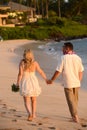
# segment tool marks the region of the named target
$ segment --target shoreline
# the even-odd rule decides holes
[[[39,46],[40,44],[40,46],[43,45],[41,46],[46,45],[52,42],[52,44],[55,44],[54,41],[45,42],[39,41],[37,41],[37,43],[30,44],[26,44],[22,46],[22,48],[26,48],[24,49],[29,48],[32,50],[33,50],[34,54],[35,54],[35,58],[40,64],[42,67],[42,69],[45,69],[47,74],[50,79],[55,70],[57,66],[58,60],[56,57],[55,59],[53,55],[52,54],[54,53],[50,54],[49,55],[50,51],[48,49],[49,52],[48,53],[43,50],[45,49],[40,49]],[[81,85],[81,89],[87,91],[86,84],[86,80],[83,80],[86,79],[87,72],[85,67],[85,71],[83,77],[83,78]],[[60,78],[59,76],[55,81],[57,83],[63,84],[62,83],[62,77],[60,74]],[[46,63],[42,60],[45,59],[46,56],[47,58],[48,63],[46,66]],[[39,58],[39,57],[43,58],[42,59],[41,58],[39,62]],[[77,39],[78,42],[80,39]],[[85,83],[85,87],[84,85]],[[51,46],[50,47],[51,49]],[[46,47],[45,48],[46,50]]]
[[[47,85],[41,77],[37,74],[40,85],[42,89],[42,93],[41,94],[37,99],[37,117],[34,121],[30,122],[27,121],[27,116],[25,108],[23,103],[23,99],[18,92],[14,94],[11,90],[11,86],[15,81],[16,83],[16,78],[18,71],[18,65],[21,57],[19,52],[17,55],[15,52],[17,47],[20,52],[20,48],[26,44],[31,44],[38,41],[26,40],[12,40],[10,41],[5,41],[1,42],[0,47],[0,54],[1,64],[0,83],[0,88],[1,92],[0,97],[0,129],[3,130],[19,130],[17,129],[26,130],[74,130],[86,130],[87,128],[87,127],[82,127],[82,125],[76,123],[70,122],[71,117],[70,116],[68,108],[66,102],[64,93],[63,88],[61,85],[56,82],[55,82],[51,85]],[[36,50],[34,50],[34,53],[36,57],[36,59],[44,70],[46,74],[46,72],[48,72],[47,77],[50,77],[53,72],[54,72],[56,64],[55,60],[51,59],[53,58],[48,56],[47,55]],[[79,104],[78,109],[79,115],[83,123],[83,124],[87,125],[87,104],[86,106],[87,98],[87,91],[81,90],[80,88],[79,99]],[[50,63],[50,67],[48,71],[48,69],[49,65]],[[21,52],[23,51],[21,48]],[[54,68],[53,70],[52,72],[52,68]]]

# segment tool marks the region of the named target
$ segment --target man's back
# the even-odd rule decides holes
[[[63,66],[63,71],[62,69],[64,81],[64,86],[67,87],[71,88],[76,87],[80,87],[79,75],[80,74],[78,73],[83,71],[83,67],[81,59],[78,55],[74,54],[68,54],[64,55],[62,60]]]

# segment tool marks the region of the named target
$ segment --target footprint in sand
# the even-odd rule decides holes
[[[87,120],[83,118],[80,119],[81,123],[82,128],[83,127],[87,127]]]
[[[17,111],[14,109],[10,109],[10,111],[15,112]]]
[[[18,121],[15,119],[11,121],[16,122]]]
[[[1,114],[6,114],[6,112],[1,112]]]
[[[1,111],[0,116],[4,116],[2,115],[6,114],[6,112],[2,112]]]
[[[47,117],[43,117],[43,118],[37,121],[38,126],[39,125],[43,125],[43,124],[48,122],[49,118]]]
[[[37,126],[37,124],[30,124],[33,126]]]
[[[40,122],[39,124],[38,122],[38,125],[42,125],[44,124]]]
[[[80,126],[84,127],[87,127],[87,124],[83,124]]]
[[[7,105],[5,104],[1,104],[4,106],[1,108],[7,108]]]
[[[23,116],[17,115],[13,115],[17,117],[21,117]]]
[[[49,129],[53,130],[57,129],[54,127],[48,127]]]

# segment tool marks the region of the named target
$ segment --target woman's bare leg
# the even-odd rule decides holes
[[[32,117],[35,118],[36,116],[36,97],[32,97],[31,99],[32,107]]]
[[[24,97],[24,104],[26,109],[28,113],[28,116],[31,116],[31,106],[30,101],[30,97]]]

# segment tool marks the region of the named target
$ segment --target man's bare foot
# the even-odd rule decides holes
[[[72,117],[73,121],[77,123],[80,123],[78,116],[79,115],[76,115]]]

